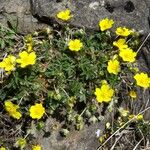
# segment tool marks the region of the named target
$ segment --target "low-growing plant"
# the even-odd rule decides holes
[[[55,29],[49,29],[31,34],[24,37],[20,37],[22,42],[22,47],[14,53],[10,52],[1,60],[0,65],[1,70],[0,97],[0,102],[2,110],[1,114],[3,119],[4,124],[9,122],[8,129],[12,128],[10,120],[16,121],[15,122],[16,127],[20,125],[21,131],[17,135],[17,137],[25,137],[29,134],[32,134],[30,127],[33,122],[37,129],[42,129],[44,126],[44,120],[49,116],[53,117],[63,124],[61,132],[65,137],[73,127],[78,130],[82,130],[85,124],[91,124],[100,121],[105,112],[111,112],[116,109],[117,110],[121,102],[128,99],[136,98],[136,94],[135,90],[137,85],[146,89],[150,84],[150,78],[146,73],[140,72],[137,68],[136,58],[137,54],[136,50],[139,44],[139,38],[138,33],[124,27],[120,27],[116,29],[116,37],[108,30],[115,22],[105,18],[99,25],[101,30],[90,35],[89,35],[82,29],[78,29],[70,28],[67,26],[60,31],[56,31]],[[3,42],[1,42],[1,48],[6,50],[8,46],[12,48],[16,47],[18,41],[11,37],[14,33],[10,30],[8,32],[2,30]],[[1,143],[5,145],[9,142],[3,136],[4,132],[4,128],[0,135]],[[126,98],[121,92],[126,90],[124,87],[131,91]],[[23,149],[27,142],[21,139],[24,142]],[[17,147],[22,147],[17,144],[20,142],[16,142]],[[143,125],[138,124],[141,129]],[[10,44],[10,40],[15,43]],[[5,120],[5,115],[8,118]]]
[[[13,30],[7,29],[4,27],[0,25],[0,49],[2,49],[3,50],[6,46],[8,48],[14,45],[15,39],[15,32]]]

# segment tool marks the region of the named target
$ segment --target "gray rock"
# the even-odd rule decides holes
[[[144,34],[149,32],[149,24],[148,20],[149,12],[148,6],[147,6],[145,1],[143,0],[94,0],[96,1],[90,0],[80,0],[82,1],[73,0],[67,1],[69,0],[31,0],[31,2],[32,14],[37,17],[48,22],[48,23],[53,22],[57,22],[61,24],[65,24],[63,22],[56,18],[56,14],[60,11],[69,8],[74,16],[68,23],[74,26],[81,27],[85,27],[88,29],[92,29],[97,30],[99,29],[98,25],[99,21],[106,17],[113,18],[115,21],[115,25],[114,29],[117,26],[126,26],[142,32]]]
[[[96,1],[90,0],[85,0],[79,1],[73,0],[67,1],[69,0],[17,0],[13,1],[7,0],[0,0],[1,5],[0,6],[0,23],[6,27],[9,21],[13,27],[17,28],[17,32],[22,33],[27,33],[42,29],[49,26],[45,24],[52,24],[56,22],[60,24],[64,25],[64,22],[56,18],[56,14],[60,11],[69,8],[72,12],[74,16],[68,23],[76,27],[85,27],[88,29],[99,30],[98,24],[100,20],[106,17],[112,18],[115,20],[115,24],[114,29],[118,26],[126,26],[135,29],[139,31],[144,31],[141,33],[145,34],[149,32],[149,24],[148,20],[150,4],[150,0],[94,0]],[[32,9],[32,14],[30,13]]]
[[[147,3],[148,8],[150,8],[150,0],[145,0],[146,5]]]
[[[145,65],[147,68],[146,72],[149,72],[150,72],[150,36],[149,38],[145,45],[141,50],[140,56],[142,57],[145,63]],[[142,66],[141,68],[143,68]],[[148,70],[149,68],[149,71]]]
[[[47,120],[45,129],[43,129],[47,132],[50,132],[50,136],[46,138],[43,131],[36,131],[35,140],[35,144],[38,143],[41,145],[43,150],[96,150],[99,146],[100,144],[95,132],[98,130],[96,129],[100,129],[100,135],[102,134],[105,128],[105,123],[108,118],[106,117],[104,121],[99,123],[94,124],[89,126],[85,126],[85,128],[84,129],[80,131],[74,130],[70,131],[69,135],[66,136],[68,137],[61,137],[59,133],[60,130],[62,125],[54,119],[50,118]],[[57,128],[53,129],[53,127],[54,126]]]
[[[47,25],[42,23],[39,23],[39,21],[31,15],[30,8],[30,1],[28,0],[15,0],[15,2],[10,0],[0,0],[0,24],[4,26],[8,26],[8,22],[9,24],[9,25],[13,26],[18,33],[26,34],[32,32],[36,31],[34,30],[39,30],[44,28],[48,26]]]

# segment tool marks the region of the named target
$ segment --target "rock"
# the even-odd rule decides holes
[[[148,8],[150,8],[150,0],[145,0],[146,5],[147,3]]]
[[[145,45],[141,50],[141,56],[143,59],[145,63],[145,65],[147,68],[146,72],[148,72],[148,69],[150,73],[150,43],[149,45],[150,41],[150,36],[149,39]],[[143,67],[140,68],[143,69]]]
[[[69,8],[74,16],[68,23],[76,27],[85,27],[89,29],[99,30],[98,24],[100,20],[101,20],[106,17],[113,18],[115,21],[115,25],[114,29],[119,26],[126,26],[142,32],[144,34],[149,32],[149,21],[148,23],[149,9],[144,0],[110,0],[94,0],[96,1],[90,0],[83,0],[79,1],[73,0],[67,1],[69,0],[31,0],[31,2],[32,14],[36,17],[48,23],[55,22],[57,22],[61,24],[65,24],[63,22],[56,18],[56,14],[60,11]]]
[[[96,150],[99,146],[100,144],[98,138],[96,138],[96,133],[97,129],[100,129],[100,133],[102,134],[105,128],[106,117],[105,120],[102,122],[98,123],[88,126],[86,126],[83,130],[79,131],[75,130],[70,131],[69,135],[66,136],[68,137],[61,137],[59,132],[61,128],[61,124],[54,119],[50,118],[46,121],[46,126],[43,133],[43,131],[36,131],[35,142],[35,144],[38,143],[42,146],[42,149],[47,150]],[[47,134],[49,131],[50,135],[49,137],[45,137],[44,135],[47,131]],[[55,125],[55,129],[53,128]]]
[[[30,12],[30,1],[28,0],[15,0],[15,3],[14,1],[6,0],[0,0],[1,5],[0,6],[0,21],[1,25],[6,26],[10,25],[13,26],[14,29],[17,30],[18,33],[26,34],[32,32],[36,31],[34,30],[39,30],[44,28],[48,26],[47,25],[39,22],[36,18],[34,18]]]
[[[69,8],[72,12],[74,16],[68,23],[76,27],[84,27],[90,30],[99,30],[98,24],[100,20],[106,17],[112,18],[115,20],[115,24],[114,29],[118,26],[125,26],[136,29],[136,30],[140,31],[144,34],[148,33],[149,29],[149,24],[148,20],[150,4],[150,0],[94,0],[96,1],[90,0],[85,0],[79,1],[73,0],[67,1],[69,0],[15,0],[15,2],[8,0],[0,0],[1,5],[0,8],[0,23],[5,26],[7,26],[8,22],[15,28],[16,28],[18,33],[28,33],[45,28],[49,25],[56,23],[56,22],[63,25],[65,24],[62,21],[56,18],[56,14],[60,11]],[[32,14],[30,13],[32,9]]]

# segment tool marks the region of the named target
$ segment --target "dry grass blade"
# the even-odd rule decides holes
[[[138,49],[137,52],[138,53],[141,49],[150,36],[150,32],[147,36]]]
[[[99,150],[108,142],[108,141],[122,129],[136,118],[136,116],[135,116],[130,120],[128,121],[123,125],[109,137],[101,146],[96,149]],[[138,114],[139,115],[144,113],[150,109],[150,107],[149,107],[145,109]]]
[[[133,150],[136,150],[137,148],[140,144],[144,138],[144,136],[136,145]]]

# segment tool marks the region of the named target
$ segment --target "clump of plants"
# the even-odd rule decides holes
[[[83,129],[84,125],[95,123],[101,121],[101,116],[105,114],[106,111],[118,110],[118,104],[126,98],[120,97],[120,93],[123,89],[122,85],[126,85],[128,88],[128,99],[132,100],[137,98],[136,93],[136,87],[139,86],[145,90],[150,87],[150,78],[147,73],[138,71],[136,60],[138,53],[137,49],[139,42],[139,38],[138,33],[125,27],[118,27],[116,30],[116,37],[113,37],[109,29],[113,26],[114,22],[112,19],[105,18],[99,22],[100,31],[96,32],[91,35],[87,35],[83,29],[78,29],[70,28],[66,25],[60,32],[54,29],[48,29],[25,36],[15,41],[11,48],[15,48],[16,51],[7,51],[7,46],[0,47],[7,52],[1,57],[0,68],[1,77],[0,90],[0,101],[2,124],[7,124],[7,127],[0,125],[1,130],[0,139],[2,148],[8,145],[7,137],[16,136],[11,142],[15,148],[16,147],[23,149],[27,146],[29,139],[32,139],[32,133],[28,132],[32,122],[38,129],[43,128],[45,120],[49,116],[57,119],[62,125],[61,133],[66,136],[73,128],[79,130]],[[72,17],[71,12],[68,10],[57,13],[57,17],[62,20],[66,21]],[[33,145],[31,149],[36,150],[42,148],[38,145]],[[18,42],[20,43],[21,40],[21,47],[17,47]],[[4,132],[6,129],[10,132]],[[13,127],[13,131],[9,130]],[[16,131],[19,127],[19,132]]]

